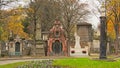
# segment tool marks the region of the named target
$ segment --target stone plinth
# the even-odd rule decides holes
[[[36,40],[36,51],[35,49],[36,56],[45,56],[44,45],[44,44],[42,40],[38,40],[37,42]]]

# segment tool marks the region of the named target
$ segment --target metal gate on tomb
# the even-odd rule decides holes
[[[16,42],[15,45],[15,55],[20,55],[20,42]]]
[[[53,42],[52,46],[52,50],[54,54],[58,54],[62,53],[62,48],[63,50],[62,45],[62,44],[59,40],[55,40],[55,42]]]
[[[49,56],[67,56],[67,40],[65,34],[65,32],[61,25],[60,21],[56,20],[54,23],[54,25],[50,30],[48,39],[48,43],[47,54]]]

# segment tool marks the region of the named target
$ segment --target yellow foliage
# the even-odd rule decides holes
[[[23,18],[22,15],[13,15],[15,16],[11,16],[8,18],[8,22],[6,30],[7,29],[9,31],[10,31],[15,35],[19,35],[21,37],[27,38],[28,36],[23,30],[24,26],[23,26],[21,21],[22,21]]]
[[[108,19],[107,24],[107,28],[108,36],[113,39],[116,39],[116,34],[117,32],[115,31],[115,27],[116,23],[118,25],[120,22],[118,19],[120,19],[119,14],[120,16],[120,0],[109,0],[109,2],[107,2],[107,8],[106,6],[107,10],[106,13],[107,11],[107,21]]]
[[[114,26],[111,20],[109,22],[108,20],[107,28],[108,26],[107,31],[108,35],[111,39],[115,39],[116,35],[115,34]]]
[[[22,38],[28,38],[28,34],[24,32],[23,28],[24,30],[24,26],[22,24],[22,20],[26,19],[25,18],[25,14],[23,8],[19,7],[17,8],[3,11],[4,15],[3,13],[3,19],[0,19],[0,37],[1,35],[0,40],[4,40],[4,41],[8,40],[8,38],[10,34],[11,31],[14,36],[18,35]],[[1,27],[1,22],[3,24]],[[5,19],[4,17],[5,14]]]
[[[28,11],[32,13],[34,13],[34,10],[32,8],[28,8]]]
[[[5,41],[9,40],[8,39],[8,34],[10,34],[6,31],[4,31],[1,35],[1,39]]]

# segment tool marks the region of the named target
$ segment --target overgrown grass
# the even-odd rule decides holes
[[[0,68],[16,68],[17,66],[25,64],[27,62],[16,62],[18,63],[13,63],[4,65],[0,65]],[[12,61],[11,60],[11,62],[12,62]]]
[[[73,68],[120,68],[120,60],[114,61],[114,62],[102,60],[93,60],[86,58],[74,58],[70,59],[65,59],[55,60],[53,63],[54,66],[63,66]]]

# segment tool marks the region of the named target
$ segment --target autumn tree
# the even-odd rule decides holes
[[[115,53],[118,54],[119,42],[119,37],[118,39],[119,35],[120,21],[120,0],[110,0],[108,1],[107,2],[106,8],[107,16],[107,22],[108,26],[111,25],[113,25],[113,27],[109,27],[107,28],[108,30],[109,35],[113,36],[112,34],[114,34],[114,37],[113,39],[115,39]],[[112,32],[112,33],[109,32],[113,31]],[[112,28],[114,29],[109,29]]]
[[[6,36],[7,38],[7,33],[5,32],[4,27],[5,27],[7,23],[6,22],[7,19],[5,18],[9,16],[9,12],[5,10],[0,10],[1,14],[0,15],[0,39],[1,41],[6,40],[7,40]]]
[[[117,54],[118,53],[119,43],[118,44],[119,40],[118,42],[119,31],[120,25],[119,26],[120,20],[120,0],[98,0],[103,7],[104,5],[105,10],[105,14],[107,19],[106,25],[107,23],[106,27],[107,31],[107,35],[108,39],[105,39],[111,41],[109,42],[115,41],[115,47],[114,45],[115,49],[115,53]],[[97,6],[98,10],[99,12],[100,10]]]
[[[24,14],[24,13],[22,8],[18,8],[16,9],[8,10],[4,10],[5,14],[7,14],[9,15],[4,18],[3,19],[2,24],[1,22],[2,26],[2,30],[3,28],[2,32],[3,32],[1,35],[2,40],[6,41],[5,40],[7,41],[11,36],[11,38],[15,38],[17,35],[22,38],[28,38],[27,32],[26,34],[23,29],[24,27],[22,24],[22,19],[23,21],[25,17]]]
[[[7,24],[7,19],[8,17],[13,15],[13,13],[12,13],[7,10],[6,11],[4,7],[7,6],[5,7],[10,7],[9,4],[11,4],[13,2],[17,2],[17,0],[0,0],[0,29],[1,27],[0,32],[0,40],[7,40],[8,35],[7,37],[8,32],[6,32],[5,28]]]
[[[22,14],[18,15],[20,14],[16,14],[13,16],[9,16],[7,22],[8,20],[7,28],[8,26],[7,30],[11,31],[9,32],[12,33],[12,37],[15,37],[15,35],[19,35],[18,36],[26,38],[27,36],[25,35],[27,35],[23,30],[24,26],[22,25],[22,21],[20,21],[24,19],[24,16]],[[17,9],[17,11],[18,11],[18,10]]]

